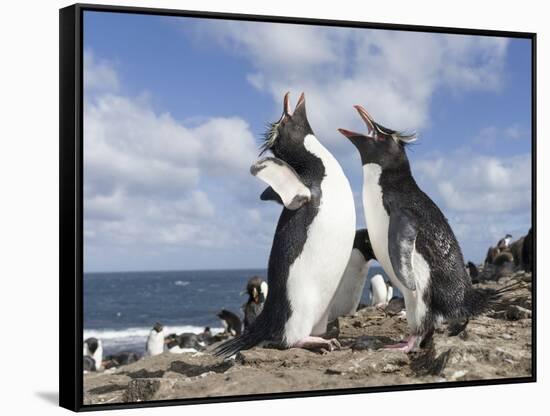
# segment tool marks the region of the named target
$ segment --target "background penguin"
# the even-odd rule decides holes
[[[494,261],[495,259],[498,255],[500,251],[497,247],[489,247],[484,263],[486,265],[490,265],[494,264]]]
[[[369,238],[367,229],[361,229],[356,231],[352,251],[338,289],[332,302],[328,320],[331,321],[341,316],[350,315],[356,312],[362,296],[369,268],[369,262],[375,258]]]
[[[246,330],[259,315],[263,309],[264,303],[267,296],[268,288],[268,284],[258,276],[254,276],[248,281],[245,293],[248,294],[248,300],[242,307],[244,314],[244,329]]]
[[[220,346],[216,354],[227,356],[252,347],[264,341],[274,341],[284,348],[293,347],[331,350],[339,345],[335,339],[328,340],[318,336],[326,332],[330,304],[336,292],[349,259],[353,244],[356,222],[353,195],[349,182],[337,160],[315,137],[307,119],[304,94],[300,96],[294,112],[290,113],[287,93],[284,100],[284,109],[281,118],[271,125],[266,135],[262,153],[270,150],[275,157],[264,158],[251,167],[251,173],[266,182],[271,187],[262,194],[262,199],[281,201],[284,206],[277,225],[268,264],[269,295],[266,300],[263,311],[243,335]]]
[[[499,250],[503,250],[509,247],[511,239],[512,239],[512,235],[508,234],[506,234],[506,236],[502,239],[500,239],[497,243],[497,247]]]
[[[179,335],[173,334],[169,334],[165,339],[165,343],[167,348],[170,353],[174,353],[195,352],[204,350],[204,345],[200,342],[197,334],[191,333],[183,333]]]
[[[153,356],[161,354],[164,352],[164,345],[165,341],[164,330],[163,326],[159,323],[156,323],[154,327],[150,331],[146,344],[146,356]]]
[[[94,359],[88,355],[84,355],[83,358],[83,371],[85,372],[89,372],[96,371],[96,368]]]
[[[382,275],[378,274],[372,277],[370,281],[371,285],[370,296],[370,303],[372,306],[381,307],[386,305],[390,300],[393,296],[393,288],[387,285]]]
[[[224,309],[217,314],[222,322],[227,333],[233,336],[241,335],[242,331],[242,323],[240,318],[234,313],[230,311]]]
[[[533,240],[532,229],[530,228],[527,234],[524,239],[523,248],[522,246],[521,265],[525,271],[530,272],[532,271],[533,259]]]
[[[199,342],[203,343],[205,345],[210,345],[212,342],[211,338],[213,337],[210,327],[207,326],[202,333],[198,334],[198,336]]]
[[[467,264],[467,269],[472,282],[473,283],[479,283],[479,278],[478,280],[479,272],[479,271],[477,267],[473,262],[469,261]]]
[[[484,311],[489,302],[498,298],[500,292],[488,289],[474,289],[465,267],[462,252],[452,230],[443,214],[436,205],[418,186],[411,173],[409,162],[404,147],[415,139],[415,135],[407,135],[387,128],[375,122],[361,106],[354,106],[368,127],[367,135],[340,129],[341,133],[349,139],[359,151],[363,168],[363,205],[372,246],[377,259],[388,275],[392,283],[404,296],[407,320],[411,335],[407,340],[392,347],[408,352],[433,336],[435,324],[439,319],[459,320],[466,319]]]
[[[92,337],[85,339],[83,346],[83,355],[91,357],[94,361],[95,365],[95,369],[89,371],[98,371],[102,369],[103,352],[102,343],[99,339]]]
[[[105,357],[105,368],[107,369],[124,365],[128,365],[141,359],[141,355],[139,353],[130,351],[119,352]]]
[[[520,267],[522,262],[522,253],[525,239],[525,235],[509,245],[507,249],[512,255],[513,257],[514,264],[516,267]]]

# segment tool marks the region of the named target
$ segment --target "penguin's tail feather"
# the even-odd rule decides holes
[[[270,336],[267,325],[262,325],[262,322],[258,322],[261,316],[243,333],[230,340],[226,341],[218,346],[212,351],[215,356],[227,358],[242,350],[247,350],[261,343],[261,342],[269,340]]]
[[[518,281],[498,289],[484,288],[473,288],[468,293],[465,304],[465,309],[464,317],[473,317],[485,312],[502,303],[502,296],[525,286],[524,282]]]

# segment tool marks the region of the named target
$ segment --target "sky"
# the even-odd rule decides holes
[[[257,159],[265,124],[280,117],[284,92],[290,91],[293,104],[303,90],[309,120],[316,137],[337,157],[350,181],[356,201],[358,229],[365,226],[361,197],[362,176],[359,155],[351,143],[337,132],[337,128],[366,131],[352,105],[361,103],[377,121],[393,129],[417,132],[418,141],[407,149],[412,172],[421,189],[436,202],[451,224],[467,260],[482,262],[489,246],[508,233],[519,239],[531,226],[531,49],[530,40],[489,37],[186,18],[85,11],[84,20],[84,271],[115,271],[265,268],[281,207],[258,199],[266,185],[249,174],[249,168]]]

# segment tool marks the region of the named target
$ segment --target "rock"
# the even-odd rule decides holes
[[[173,384],[173,382],[169,380],[158,378],[149,378],[139,379],[139,378],[131,381],[128,385],[122,397],[123,402],[137,402],[154,400],[156,394],[162,388],[169,389]]]
[[[203,374],[212,372],[217,373],[222,373],[228,370],[233,364],[233,362],[229,361],[222,362],[212,365],[201,366],[201,365],[190,364],[183,361],[175,361],[170,364],[169,370],[178,373],[182,374],[188,377],[193,377],[203,375]]]
[[[202,354],[176,354],[166,353],[156,356],[143,358],[136,362],[103,372],[90,372],[84,375],[84,404],[121,403],[125,402],[255,394],[379,386],[394,386],[415,383],[435,383],[448,381],[491,380],[508,377],[530,377],[532,360],[531,289],[530,274],[518,271],[501,278],[499,282],[482,277],[476,287],[498,289],[510,284],[521,282],[486,313],[470,320],[465,330],[457,336],[449,336],[447,326],[438,329],[426,347],[410,355],[399,351],[380,349],[383,345],[399,341],[407,335],[407,321],[372,307],[364,307],[351,316],[340,317],[329,325],[330,334],[336,334],[343,348],[324,355],[296,348],[285,350],[274,348],[257,347],[238,353],[234,360],[223,360],[206,351]],[[489,275],[491,267],[486,266],[479,276]]]
[[[526,319],[531,318],[532,314],[531,310],[522,307],[517,305],[511,305],[507,307],[506,314],[505,313],[506,319],[513,320]]]
[[[394,342],[391,338],[385,337],[380,337],[370,336],[366,335],[368,336],[359,337],[352,346],[352,350],[361,350],[374,351],[384,347],[384,345],[392,344]]]

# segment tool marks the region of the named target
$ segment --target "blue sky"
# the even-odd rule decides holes
[[[267,122],[279,118],[283,93],[288,90],[295,101],[301,91],[305,92],[309,119],[318,138],[335,154],[348,176],[356,196],[359,227],[365,225],[360,201],[361,169],[356,149],[335,131],[338,127],[364,129],[352,105],[362,103],[377,120],[390,127],[417,131],[420,140],[409,151],[413,173],[422,189],[436,201],[452,225],[468,260],[481,261],[488,246],[508,232],[519,238],[530,226],[531,89],[530,45],[529,40],[243,22],[107,13],[85,12],[84,34],[85,70],[84,154],[85,158],[85,270],[90,271],[191,269],[265,267],[280,208],[257,198],[265,186],[247,172],[257,156],[259,139]]]

